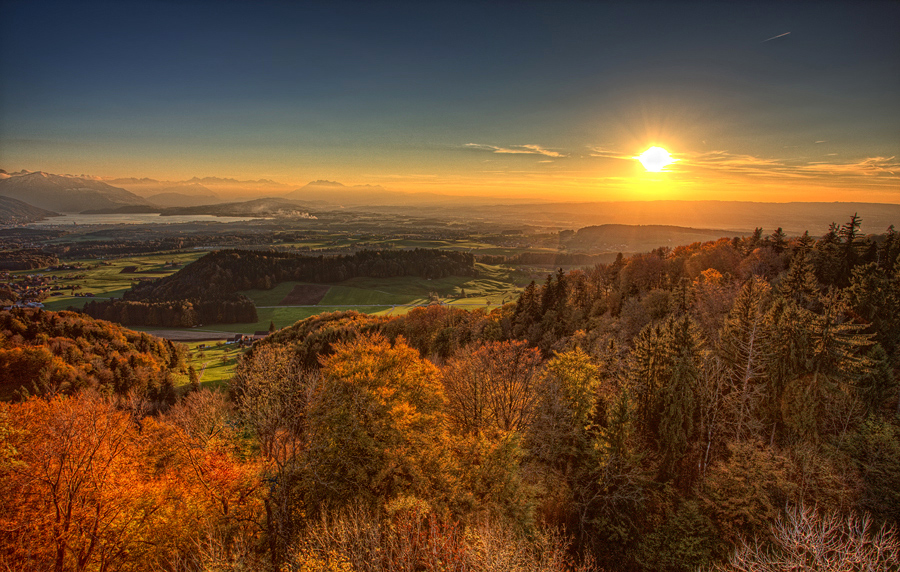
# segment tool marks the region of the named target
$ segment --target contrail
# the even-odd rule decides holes
[[[782,37],[790,34],[792,32],[787,32],[780,34],[762,41],[761,43],[763,43]]]

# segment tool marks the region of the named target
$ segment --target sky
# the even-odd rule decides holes
[[[379,2],[96,1],[62,2],[0,2],[0,168],[113,177],[146,177],[171,181],[207,176],[273,180],[298,186],[319,179],[412,192],[570,200],[704,200],[900,202],[900,2],[479,2],[475,1]],[[649,172],[634,158],[651,146],[663,147],[677,160],[660,172]]]

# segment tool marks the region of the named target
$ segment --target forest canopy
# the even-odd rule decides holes
[[[775,232],[667,248],[568,273],[560,270],[527,287],[516,302],[489,312],[433,306],[391,318],[344,312],[311,317],[255,343],[237,367],[228,394],[190,390],[169,406],[143,410],[134,391],[126,398],[91,390],[6,404],[0,411],[0,485],[15,493],[0,500],[0,562],[15,569],[196,570],[206,569],[303,570],[612,570],[645,571],[818,569],[825,570],[896,570],[900,565],[900,384],[900,241],[893,229],[878,237],[861,237],[856,216],[817,239]],[[51,347],[56,338],[80,333],[49,326],[74,314],[4,313],[4,348]],[[129,344],[162,358],[165,347],[156,347],[123,333]]]

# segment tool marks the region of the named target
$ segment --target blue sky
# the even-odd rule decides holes
[[[4,33],[0,37],[0,167],[109,176],[271,178],[298,185],[316,179],[458,194],[546,195],[599,198],[752,198],[777,194],[810,201],[829,190],[850,200],[900,201],[900,44],[898,3],[564,2],[339,2],[319,3],[216,2],[3,2]],[[655,143],[680,158],[668,174],[647,178],[632,157]]]

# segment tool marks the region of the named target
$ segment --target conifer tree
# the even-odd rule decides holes
[[[811,355],[811,347],[810,332],[813,313],[786,299],[777,298],[767,313],[765,327],[769,333],[764,352],[768,358],[765,362],[765,384],[764,398],[761,404],[760,417],[769,435],[769,441],[773,442],[776,436],[781,434],[784,425],[782,411],[782,400],[785,389],[789,382],[806,373]]]
[[[700,338],[696,327],[687,315],[680,318],[671,317],[662,324],[649,325],[636,337],[628,375],[628,392],[634,398],[636,427],[645,439],[657,448],[663,458],[663,478],[674,476],[691,443],[695,442],[699,428],[697,420],[699,405],[696,401],[702,359]]]
[[[769,241],[773,249],[776,253],[780,253],[784,251],[787,247],[787,243],[786,236],[781,227],[779,227],[769,236]]]
[[[753,432],[754,422],[754,413],[757,408],[765,373],[765,349],[769,333],[765,319],[765,315],[770,296],[770,288],[764,280],[754,277],[746,282],[736,299],[722,331],[719,352],[729,373],[730,385],[728,400],[733,417],[735,439],[740,440],[746,438]]]
[[[797,239],[797,252],[803,254],[807,253],[812,249],[815,244],[815,242],[809,234],[808,230]]]
[[[878,249],[877,258],[877,262],[887,275],[892,275],[895,261],[900,253],[900,238],[895,230],[894,225],[889,225],[885,238]]]
[[[856,384],[856,388],[860,399],[865,405],[868,414],[877,413],[880,407],[889,399],[896,395],[897,385],[888,355],[880,344],[875,344],[868,353],[868,357],[872,364],[859,378]]]
[[[685,459],[691,444],[697,442],[699,433],[699,405],[698,400],[700,373],[702,365],[701,344],[696,327],[686,315],[679,319],[670,318],[667,324],[667,341],[671,347],[672,365],[661,393],[662,407],[659,432],[659,444],[663,457],[663,470],[666,476],[680,477],[683,485],[689,482],[689,473],[697,463]]]
[[[814,301],[818,299],[819,285],[815,275],[813,267],[807,254],[801,251],[794,256],[787,272],[781,280],[778,286],[779,293],[786,298],[806,308],[811,308]]]
[[[839,235],[842,241],[842,253],[845,276],[849,276],[849,273],[856,264],[858,259],[858,254],[857,249],[859,245],[856,242],[861,223],[861,220],[855,212],[848,222],[843,225],[839,231]]]
[[[840,230],[836,222],[832,222],[827,233],[820,238],[815,245],[813,261],[815,269],[816,275],[820,282],[826,286],[831,286],[838,283],[844,270],[842,254],[839,235]]]
[[[829,427],[841,426],[841,431],[846,431],[847,423],[833,416],[842,415],[840,402],[846,402],[846,394],[873,365],[866,353],[872,334],[861,333],[864,325],[854,323],[848,319],[848,306],[844,296],[838,291],[831,289],[821,300],[821,313],[809,313],[810,318],[803,321],[800,328],[807,331],[808,351],[798,376],[787,382],[782,403],[782,412],[786,423],[797,437],[816,442]]]

